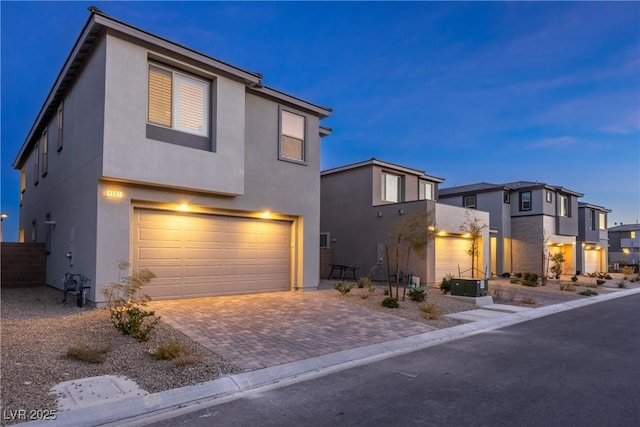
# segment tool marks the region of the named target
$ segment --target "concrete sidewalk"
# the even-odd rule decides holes
[[[239,398],[251,392],[276,388],[407,353],[469,336],[486,332],[580,307],[640,293],[640,287],[611,293],[512,313],[497,310],[493,310],[497,315],[454,327],[436,330],[372,345],[345,350],[303,360],[229,376],[191,386],[179,388],[162,392],[117,400],[59,414],[56,420],[36,421],[20,424],[24,426],[140,426]]]

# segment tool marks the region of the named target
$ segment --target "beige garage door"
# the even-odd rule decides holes
[[[599,259],[600,251],[594,250],[585,250],[584,255],[585,253],[584,262],[585,266],[584,274],[589,273],[597,272],[600,270],[599,265]]]
[[[133,268],[149,268],[158,276],[146,287],[146,293],[155,299],[208,296],[289,290],[291,265],[290,250],[290,222],[210,215],[190,214],[140,209],[135,209],[132,230]]]
[[[436,262],[435,271],[436,273],[435,280],[438,287],[445,275],[450,274],[454,277],[458,277],[459,271],[461,271],[463,277],[471,277],[471,258],[466,252],[470,247],[471,243],[469,239],[454,237],[436,237],[435,242],[435,258]]]

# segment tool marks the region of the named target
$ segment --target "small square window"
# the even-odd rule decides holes
[[[546,191],[546,202],[551,203],[552,203],[553,199],[553,193],[550,191]]]
[[[330,248],[330,234],[328,233],[320,233],[320,248],[322,248],[326,249]]]
[[[281,124],[280,147],[280,157],[284,159],[297,161],[301,162],[305,162],[305,117],[301,115],[281,110]]]
[[[465,196],[463,202],[463,206],[466,208],[475,208],[476,206],[476,195],[472,195],[468,196]]]

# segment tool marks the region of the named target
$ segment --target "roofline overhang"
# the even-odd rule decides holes
[[[383,161],[371,157],[371,159],[330,169],[321,172],[321,176],[328,175],[362,167],[373,166],[378,166],[396,171],[410,174],[418,176],[420,178],[426,179],[440,184],[446,180],[443,178],[427,175],[425,171],[419,170]]]

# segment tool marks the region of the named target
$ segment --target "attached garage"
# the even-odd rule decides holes
[[[154,299],[163,299],[252,293],[290,290],[291,276],[291,222],[283,221],[229,216],[198,214],[189,214],[147,209],[134,209],[132,229],[133,269],[147,268],[153,271],[157,276],[147,287],[145,292]]]
[[[584,273],[591,273],[600,271],[599,263],[600,257],[600,251],[593,249],[588,249],[584,251]]]
[[[467,277],[471,276],[471,257],[466,253],[470,248],[471,240],[458,237],[442,237],[438,236],[435,240],[435,279],[437,287],[448,273],[457,278],[460,271],[463,277]]]

